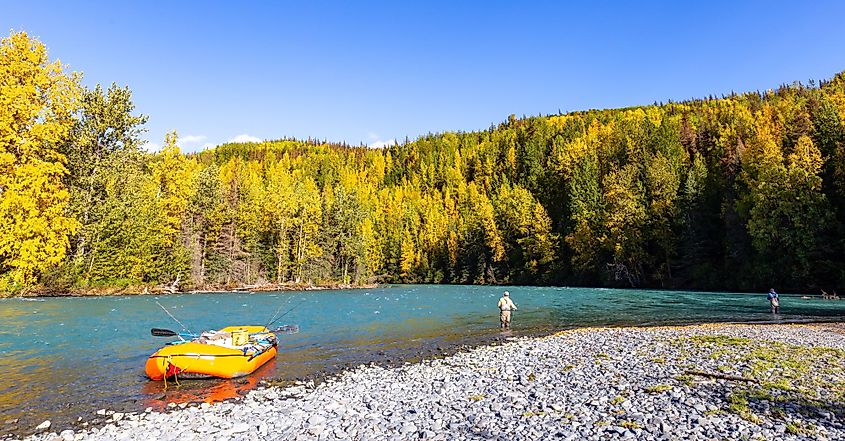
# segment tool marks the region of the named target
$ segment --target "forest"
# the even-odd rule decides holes
[[[247,144],[230,143],[197,153],[180,153],[177,133],[168,134],[160,152],[150,153],[141,148],[146,116],[136,113],[129,87],[83,87],[80,74],[49,58],[45,45],[20,31],[2,40],[0,54],[0,293],[79,292],[105,287],[137,289],[179,282],[181,290],[226,289],[247,285],[284,284],[442,283],[604,286],[731,290],[779,289],[816,292],[845,286],[845,71],[823,82],[793,83],[770,90],[618,109],[590,110],[534,117],[511,117],[482,131],[432,133],[380,150],[314,140],[283,139]]]

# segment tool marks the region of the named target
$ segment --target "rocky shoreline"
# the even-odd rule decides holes
[[[48,426],[26,440],[128,440],[285,439],[318,440],[353,439],[565,439],[653,439],[705,440],[709,439],[845,439],[845,327],[839,324],[817,325],[708,325],[656,328],[607,328],[571,330],[545,337],[519,337],[500,345],[482,346],[448,356],[387,368],[375,365],[359,366],[315,386],[311,383],[287,387],[270,387],[253,391],[236,402],[176,406],[169,412],[148,411],[136,414],[103,411],[101,416],[111,421],[101,427],[53,433]]]
[[[22,294],[14,295],[8,293],[0,292],[0,298],[17,297],[31,298],[52,297],[85,297],[108,296],[137,295],[155,295],[188,294],[202,293],[207,294],[241,292],[246,293],[263,292],[340,290],[359,289],[375,289],[381,285],[374,283],[357,284],[331,283],[312,284],[308,283],[294,283],[268,283],[257,285],[238,285],[226,286],[208,285],[184,287],[178,289],[165,286],[143,285],[120,287],[109,286],[90,288],[61,288],[41,287],[33,289]]]

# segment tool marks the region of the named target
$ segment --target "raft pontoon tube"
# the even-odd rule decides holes
[[[206,378],[211,377],[234,378],[250,374],[275,356],[277,352],[277,337],[264,326],[230,326],[217,331],[208,331],[189,341],[179,341],[170,343],[150,356],[145,365],[146,375],[153,380],[161,380],[176,376],[180,378]]]

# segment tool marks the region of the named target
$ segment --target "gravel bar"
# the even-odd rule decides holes
[[[254,390],[236,402],[176,406],[165,412],[126,413],[99,411],[108,424],[53,432],[46,421],[28,440],[307,440],[452,440],[475,439],[508,440],[581,440],[632,439],[643,440],[781,439],[845,440],[845,328],[841,324],[811,325],[709,325],[651,328],[597,328],[572,330],[545,337],[513,338],[500,345],[479,347],[449,356],[391,368],[363,364],[315,386],[310,384]]]

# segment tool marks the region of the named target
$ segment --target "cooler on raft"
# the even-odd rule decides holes
[[[208,331],[189,341],[181,341],[173,342],[162,348],[149,357],[145,366],[146,375],[153,380],[161,380],[175,376],[182,378],[235,378],[250,374],[277,355],[277,336],[263,326],[231,326],[215,331]]]

